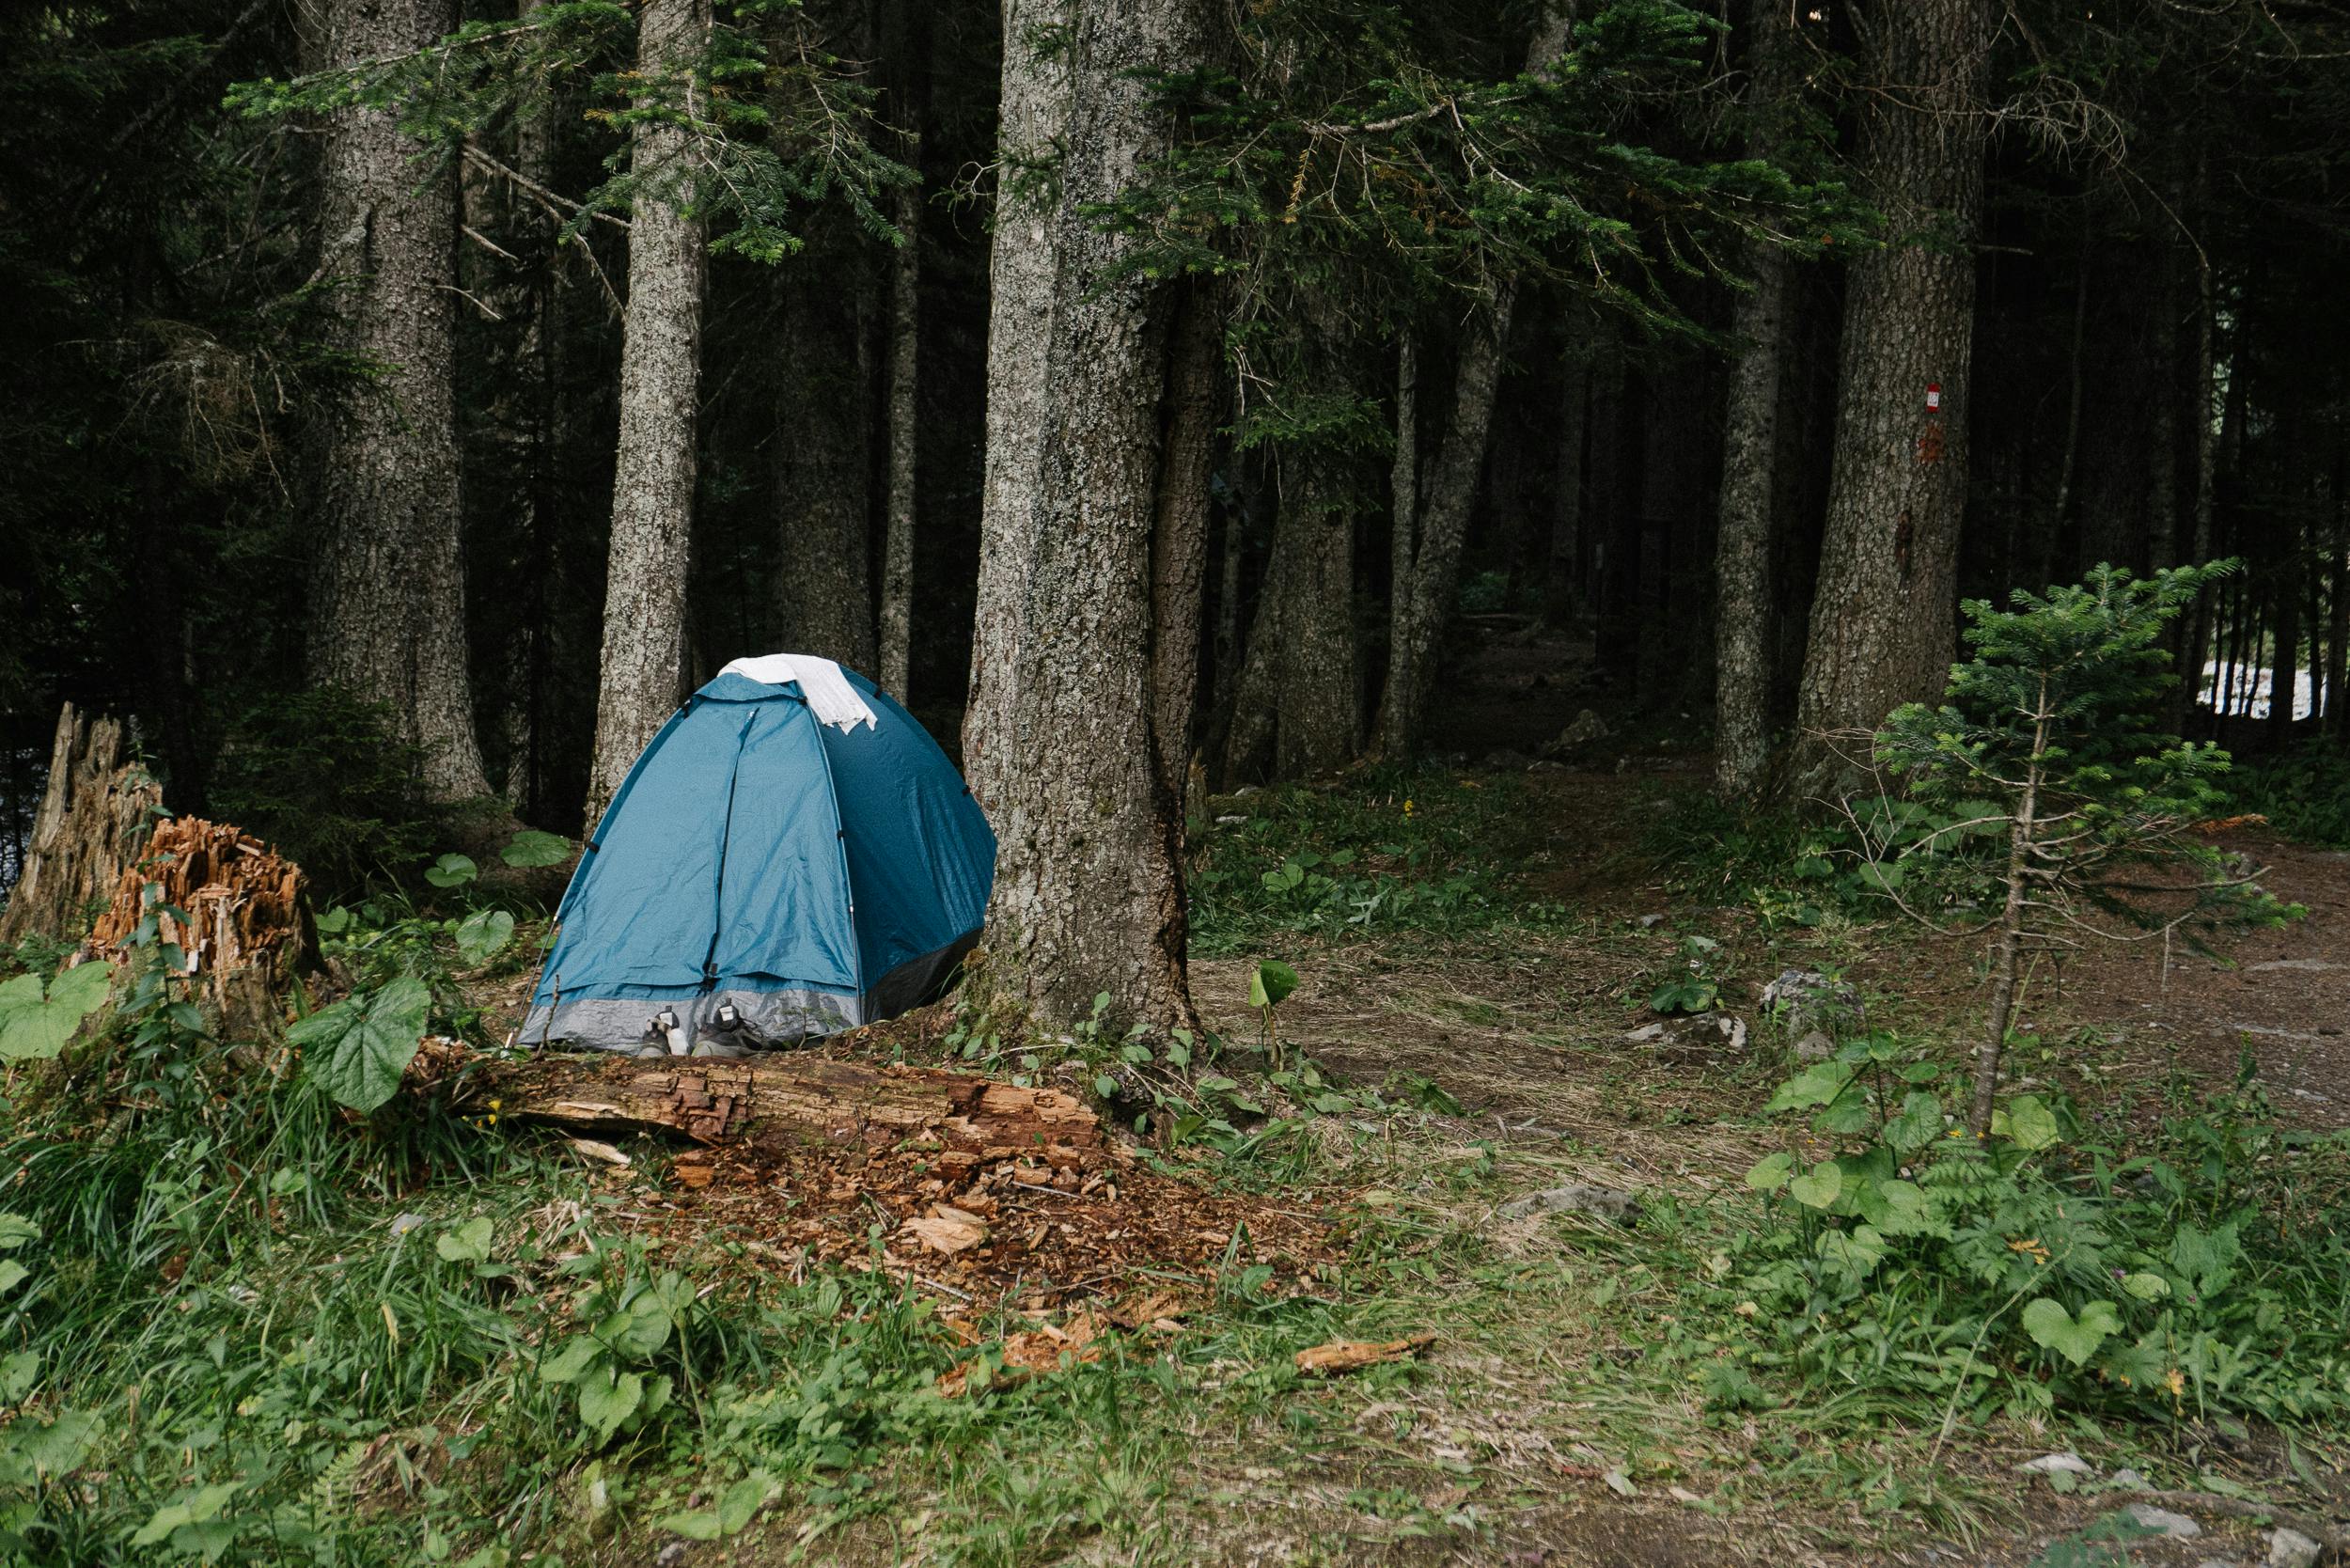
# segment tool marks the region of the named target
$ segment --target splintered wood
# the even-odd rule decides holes
[[[235,826],[182,816],[158,821],[138,859],[119,872],[110,903],[90,933],[93,950],[120,954],[149,911],[149,888],[157,889],[156,905],[181,909],[187,919],[159,912],[159,939],[180,947],[212,1003],[239,1025],[255,1026],[276,1006],[274,996],[294,965],[306,959],[314,940],[304,900],[304,877],[300,869]]]
[[[842,1060],[795,1053],[738,1061],[697,1060],[672,1068],[630,1058],[548,1058],[495,1074],[508,1116],[588,1130],[672,1131],[706,1144],[737,1144],[782,1152],[814,1144],[885,1149],[912,1139],[937,1150],[983,1158],[1021,1156],[1050,1180],[1058,1170],[1085,1170],[1101,1164],[1106,1152],[1097,1116],[1073,1095],[946,1072]]]
[[[878,1265],[920,1288],[974,1302],[1058,1303],[1112,1293],[1132,1272],[1175,1270],[1203,1280],[1229,1266],[1269,1261],[1292,1286],[1328,1258],[1320,1219],[1151,1169],[1109,1137],[1092,1109],[1074,1094],[944,1071],[795,1052],[739,1061],[543,1058],[522,1063],[485,1063],[458,1080],[461,1109],[498,1097],[500,1120],[548,1122],[574,1135],[649,1131],[692,1139],[668,1164],[665,1187],[645,1186],[657,1161],[621,1169],[598,1157],[588,1162],[634,1194],[620,1214],[636,1230],[682,1245],[725,1241],[795,1275],[819,1264]]]
[[[32,933],[78,941],[90,905],[112,895],[124,867],[135,859],[145,823],[161,806],[161,788],[141,768],[124,762],[122,725],[110,717],[81,714],[69,703],[61,711],[46,785],[24,847],[21,872],[0,918],[0,947],[9,947]]]

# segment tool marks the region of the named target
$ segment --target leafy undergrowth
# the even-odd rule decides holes
[[[398,1094],[368,1115],[336,1102],[332,1080],[202,1039],[167,987],[10,1085],[0,1159],[0,1561],[538,1565],[706,1563],[1413,1562],[1885,1563],[1929,1545],[2007,1564],[2136,1495],[2102,1479],[2129,1465],[2157,1486],[2339,1513],[2350,1372],[2350,1257],[2342,1239],[2350,1145],[2278,1126],[2256,1083],[2099,1088],[2095,1037],[2029,1049],[1990,1138],[1950,1137],[1949,1040],[1880,996],[1823,1062],[1783,1064],[1787,1032],[1758,1014],[1754,1060],[1671,1067],[1627,1057],[1627,1022],[1751,997],[1755,976],[1887,940],[1834,907],[1792,919],[1759,852],[1735,907],[1682,898],[1655,921],[1568,919],[1520,880],[1566,800],[1523,779],[1423,776],[1245,797],[1206,851],[1201,921],[1249,962],[1204,963],[1194,977],[1226,1037],[1166,1040],[1091,1027],[1039,1042],[968,1011],[827,1047],[1091,1087],[1162,1138],[1134,1167],[1181,1193],[1187,1246],[1099,1193],[1006,1188],[1025,1225],[1096,1205],[1029,1278],[902,1267],[894,1170],[682,1161],[650,1141],[591,1165],[564,1138],[509,1127],[481,1096]],[[414,980],[435,1027],[494,1043],[470,997],[525,964],[534,927],[392,907],[354,914],[331,938],[352,981],[375,996]],[[1295,1353],[1338,1339],[1392,1341],[1429,1332],[1426,1353],[1330,1379],[1301,1372]],[[1630,1219],[1513,1212],[1508,1200],[1567,1182],[1634,1189]],[[2017,1462],[2065,1448],[2098,1469],[2018,1484]],[[1720,859],[1680,854],[1666,880],[1718,887]],[[1490,1114],[1507,1071],[1538,1104],[1537,1119]],[[1341,968],[1385,1012],[1340,1011]]]

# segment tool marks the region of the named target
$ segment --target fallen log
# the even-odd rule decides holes
[[[1022,1158],[1049,1172],[1089,1169],[1112,1158],[1097,1115],[1068,1092],[936,1070],[865,1063],[797,1054],[777,1054],[741,1060],[545,1057],[477,1074],[468,1090],[469,1101],[495,1094],[501,1117],[549,1123],[578,1131],[667,1132],[708,1145],[728,1145],[783,1154],[813,1145],[886,1151],[914,1145],[979,1159]]]

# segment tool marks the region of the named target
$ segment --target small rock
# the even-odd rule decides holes
[[[1797,1059],[1809,1061],[1825,1060],[1833,1057],[1837,1048],[1833,1040],[1826,1034],[1814,1029],[1797,1041],[1793,1047],[1793,1054]]]
[[[2274,972],[2326,972],[2342,969],[2344,965],[2335,962],[2313,958],[2295,958],[2257,963],[2248,966],[2248,972],[2256,973]]]
[[[2070,1450],[2045,1454],[2018,1466],[2020,1470],[2031,1473],[2068,1473],[2077,1475],[2089,1475],[2096,1473],[2094,1467]]]
[[[2150,1484],[2143,1475],[2133,1468],[2124,1468],[2116,1472],[2107,1484],[2113,1490],[2145,1490]],[[2153,1191],[2154,1184],[2151,1184],[2144,1190]]]
[[[1572,1184],[1538,1191],[1505,1203],[1499,1211],[1501,1216],[1513,1218],[1539,1211],[1552,1213],[1577,1213],[1625,1224],[1637,1217],[1640,1204],[1634,1195],[1598,1186]]]
[[[1789,1033],[1799,1038],[1819,1032],[1832,1038],[1840,1027],[1854,1028],[1865,1024],[1865,1007],[1857,991],[1848,983],[1834,980],[1816,971],[1791,969],[1783,971],[1763,988],[1760,1001],[1766,1011],[1777,1011]]]
[[[1667,1018],[1626,1032],[1622,1038],[1653,1052],[1660,1061],[1692,1064],[1711,1063],[1742,1054],[1747,1046],[1748,1031],[1744,1020],[1728,1013],[1715,1012],[1698,1015]]]
[[[414,1213],[402,1213],[396,1215],[389,1225],[390,1233],[396,1237],[402,1236],[427,1224],[427,1216]]]
[[[1667,917],[1664,914],[1652,913],[1638,917],[1637,922],[1643,930],[1651,929],[1663,922]]]
[[[1610,732],[1607,725],[1591,710],[1587,708],[1580,711],[1571,722],[1550,742],[1542,748],[1543,756],[1552,757],[1606,739]]]
[[[682,1541],[672,1541],[662,1547],[653,1559],[654,1568],[676,1568],[685,1560],[687,1545]]]
[[[2205,1559],[2200,1560],[2194,1568],[2245,1568],[2244,1564],[2228,1560],[2217,1559]]]
[[[2202,1529],[2199,1522],[2188,1516],[2143,1503],[2134,1503],[2123,1510],[2131,1519],[2145,1529],[2176,1539],[2186,1539],[2200,1536]]]
[[[1249,820],[1246,815],[1227,814],[1214,818],[1215,825],[1228,827],[1245,824]]]
[[[2319,1559],[2320,1546],[2317,1542],[2294,1529],[2280,1527],[2271,1531],[2264,1568],[2312,1568]]]

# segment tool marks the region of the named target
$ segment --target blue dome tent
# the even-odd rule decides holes
[[[598,824],[559,907],[557,933],[520,1039],[648,1053],[663,1042],[681,1051],[715,1019],[769,1045],[839,1031],[901,1012],[931,996],[977,940],[992,884],[995,839],[950,760],[914,718],[865,679],[812,656],[779,655],[737,661],[692,696],[646,747]]]

